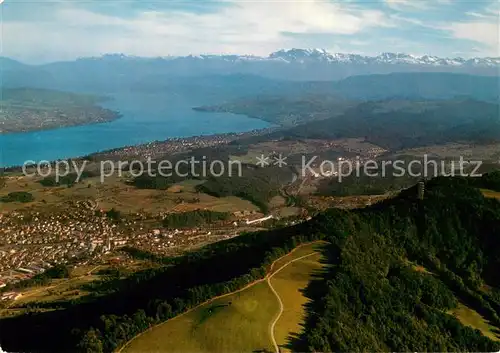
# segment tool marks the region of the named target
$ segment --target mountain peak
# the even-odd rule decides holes
[[[288,50],[283,49],[270,54],[268,59],[273,60],[281,60],[290,63],[325,62],[332,63],[347,63],[363,65],[372,64],[395,64],[437,66],[457,66],[461,65],[484,66],[488,67],[500,65],[500,58],[478,58],[466,59],[458,57],[456,58],[441,58],[436,56],[426,55],[421,56],[398,52],[384,52],[377,56],[369,56],[356,54],[340,53],[331,53],[324,49],[301,49],[293,48]]]
[[[304,62],[304,60],[314,59],[315,60],[325,60],[329,61],[331,55],[324,49],[315,48],[313,49],[305,49],[293,48],[288,50],[282,49],[276,52],[270,54],[268,58],[271,59],[284,59],[286,62],[289,59],[293,61]]]
[[[346,53],[333,53],[321,48],[293,48],[289,49],[282,49],[272,53],[266,57],[251,55],[225,54],[205,54],[181,56],[143,57],[118,53],[105,54],[97,57],[83,58],[77,60],[103,60],[112,62],[149,61],[153,60],[170,61],[181,61],[188,60],[204,62],[226,62],[230,63],[247,62],[282,62],[288,64],[347,64],[360,66],[379,65],[410,65],[444,67],[459,67],[461,66],[475,68],[496,68],[500,66],[500,57],[490,57],[465,59],[460,57],[450,58],[446,58],[429,55],[416,55],[398,52],[384,52],[376,56],[370,56],[358,54]]]

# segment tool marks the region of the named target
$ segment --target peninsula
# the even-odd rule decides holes
[[[121,114],[101,107],[98,104],[109,99],[105,97],[72,93],[52,90],[28,88],[18,88],[16,89],[3,89],[0,101],[0,133],[24,132],[53,129],[57,128],[90,124],[108,122],[119,118]]]

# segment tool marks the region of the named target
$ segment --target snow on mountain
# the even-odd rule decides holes
[[[135,56],[129,56],[122,54],[105,54],[101,58],[109,60],[155,60],[174,61],[178,60],[209,61],[217,61],[233,63],[242,62],[278,62],[294,64],[342,64],[365,65],[403,65],[438,66],[457,67],[463,66],[474,67],[495,67],[500,66],[500,58],[476,58],[466,59],[458,57],[454,58],[443,58],[435,56],[425,55],[420,56],[402,53],[396,53],[386,52],[376,56],[368,56],[356,54],[342,53],[331,53],[323,49],[300,49],[295,48],[287,50],[283,49],[275,52],[266,57],[251,55],[224,54],[220,55],[208,54],[181,56],[168,56],[153,58],[143,58]],[[95,57],[90,59],[99,59]]]
[[[270,54],[268,58],[272,60],[279,60],[290,63],[308,63],[317,62],[340,63],[358,64],[362,65],[375,64],[397,64],[420,65],[447,66],[458,66],[462,65],[483,66],[496,66],[500,65],[500,58],[473,58],[468,60],[461,58],[442,58],[434,56],[425,55],[421,56],[412,55],[401,53],[392,53],[386,52],[374,57],[353,54],[335,53],[330,53],[323,49],[295,49],[281,50]]]

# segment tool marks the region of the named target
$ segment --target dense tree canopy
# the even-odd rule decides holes
[[[499,175],[493,174],[479,179],[453,178],[437,178],[427,183],[424,201],[419,199],[416,186],[406,190],[397,197],[364,209],[352,211],[328,210],[309,221],[293,227],[278,228],[271,231],[244,234],[236,238],[211,245],[179,258],[157,261],[164,266],[134,274],[124,279],[115,277],[95,286],[93,296],[67,303],[63,310],[33,314],[0,320],[0,340],[5,349],[14,351],[33,350],[42,352],[95,351],[111,352],[150,326],[169,319],[214,296],[233,291],[265,275],[271,262],[303,242],[321,239],[330,243],[325,252],[329,265],[328,270],[310,284],[306,291],[310,301],[304,332],[293,344],[293,349],[299,351],[498,351],[500,346],[474,329],[464,326],[447,312],[461,303],[478,312],[495,327],[500,327],[500,308],[499,281],[496,272],[500,264],[500,201],[485,198],[477,188],[487,184],[493,187]]]

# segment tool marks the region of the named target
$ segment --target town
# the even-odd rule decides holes
[[[102,210],[96,210],[94,205],[90,202],[77,202],[70,206],[74,210],[57,213],[49,213],[24,211],[5,213],[0,213],[0,289],[9,285],[32,277],[43,272],[48,268],[56,264],[66,264],[74,267],[103,264],[105,256],[112,253],[119,254],[122,248],[131,247],[160,256],[175,256],[188,249],[236,236],[242,232],[258,230],[261,223],[274,218],[255,212],[235,212],[229,220],[204,226],[184,229],[169,229],[159,226],[165,214],[136,214],[125,217],[119,222],[114,221]],[[12,299],[12,294],[5,296],[5,300]]]
[[[285,226],[311,218],[305,208],[309,206],[290,207],[284,197],[276,203],[270,200],[270,211],[265,213],[250,203],[242,204],[242,199],[223,206],[229,210],[225,219],[182,227],[166,227],[163,221],[168,215],[198,210],[211,210],[216,203],[228,202],[198,192],[190,182],[173,185],[166,190],[156,190],[142,191],[127,184],[125,179],[117,178],[99,184],[91,177],[71,187],[58,186],[41,188],[38,198],[44,198],[37,205],[26,207],[22,205],[0,213],[0,284],[1,300],[5,302],[16,302],[24,292],[15,288],[16,284],[41,274],[56,265],[64,265],[76,271],[83,268],[85,274],[90,276],[93,270],[104,266],[121,264],[129,269],[133,267],[131,253],[141,252],[158,259],[181,255],[186,252],[211,243],[235,237],[243,233],[267,229],[282,218]],[[256,163],[253,156],[262,154],[270,159],[289,151],[291,165],[300,166],[298,155],[313,154],[320,157],[303,170],[296,169],[297,178],[281,188],[286,195],[298,195],[303,192],[308,194],[324,180],[335,179],[339,171],[333,170],[325,173],[321,164],[323,159],[332,158],[336,162],[363,163],[388,151],[361,139],[345,139],[341,140],[280,140],[263,142],[249,146],[246,155],[237,156],[245,162]],[[128,160],[135,158],[156,158],[174,155],[206,147],[226,146],[233,141],[259,135],[268,131],[256,130],[248,133],[180,138],[112,150],[85,157],[79,161]],[[344,208],[363,206],[372,203],[372,198],[343,199],[310,195],[309,205],[319,210],[334,205]],[[38,189],[40,180],[24,176],[18,176],[15,169],[9,169],[10,176],[5,178],[12,187],[25,187],[29,179],[31,188]],[[67,195],[58,199],[53,198],[57,195]],[[50,200],[46,205],[45,197]],[[131,203],[125,203],[129,198]]]

